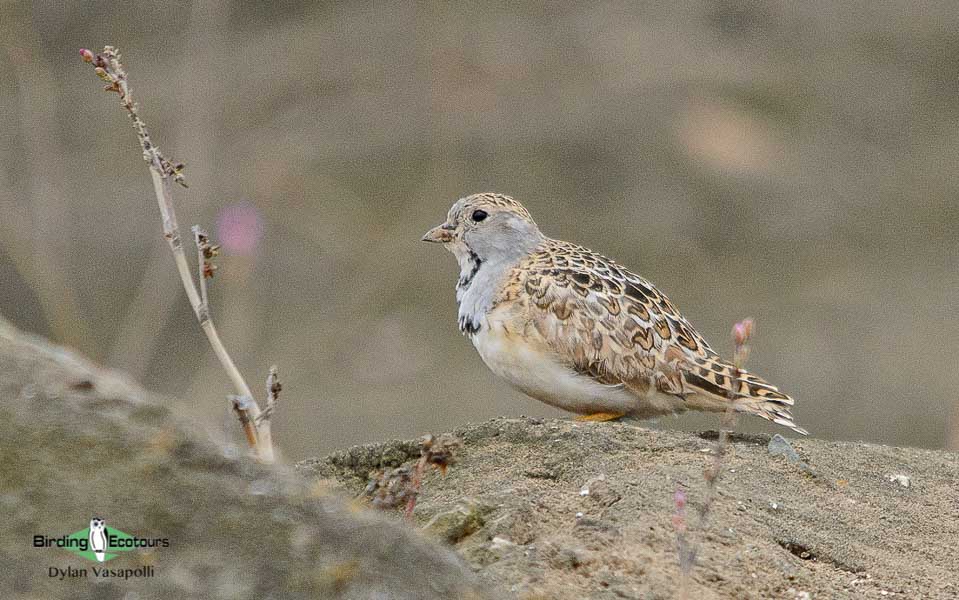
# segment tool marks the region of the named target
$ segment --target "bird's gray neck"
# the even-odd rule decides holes
[[[529,248],[525,246],[516,248],[511,252],[496,252],[484,258],[470,249],[456,255],[461,269],[459,280],[456,287],[457,301],[459,305],[458,318],[459,328],[464,334],[472,336],[480,331],[484,324],[484,316],[493,308],[497,295],[509,274],[536,246],[531,244]]]
[[[468,257],[465,263],[461,263],[461,273],[456,289],[459,307],[458,316],[459,329],[465,334],[472,335],[480,331],[483,324],[483,317],[493,306],[494,301],[503,280],[519,261],[512,262],[483,260],[474,254]]]

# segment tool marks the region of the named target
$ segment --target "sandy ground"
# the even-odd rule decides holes
[[[959,560],[959,455],[936,451],[804,439],[788,441],[796,456],[771,453],[769,435],[735,436],[727,450],[717,496],[707,523],[703,527],[698,512],[705,494],[704,471],[713,463],[714,435],[650,430],[631,423],[590,423],[522,418],[494,420],[454,431],[464,443],[446,477],[433,470],[427,475],[415,514],[416,523],[451,543],[481,578],[509,598],[680,598],[684,581],[690,598],[956,598],[959,594],[955,570]],[[418,451],[412,441],[357,447],[299,465],[305,475],[336,479],[349,493],[361,493],[370,471],[410,460]],[[689,542],[699,555],[690,579],[683,579],[678,563],[674,496],[678,488],[686,492]],[[789,447],[777,442],[772,445],[789,454]]]

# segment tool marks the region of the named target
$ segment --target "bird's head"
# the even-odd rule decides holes
[[[446,221],[428,231],[423,237],[423,241],[441,243],[462,262],[466,257],[473,255],[480,261],[507,261],[523,257],[535,248],[543,240],[543,236],[527,209],[509,196],[492,193],[479,193],[460,199],[449,210]]]

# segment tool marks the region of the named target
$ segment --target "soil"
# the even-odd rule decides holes
[[[705,524],[699,515],[707,492],[703,473],[715,463],[716,432],[698,434],[647,429],[630,422],[593,423],[527,418],[503,418],[453,431],[463,443],[445,477],[437,470],[428,470],[414,514],[415,522],[453,547],[499,597],[520,598],[749,598],[959,598],[956,570],[959,560],[959,455],[938,451],[761,435],[733,436],[725,451],[716,495]],[[298,465],[308,477],[332,478],[349,493],[362,495],[371,471],[415,460],[419,453],[415,440],[356,447]],[[676,490],[682,490],[688,500],[683,521],[688,528],[687,545],[697,557],[685,576],[678,563]]]

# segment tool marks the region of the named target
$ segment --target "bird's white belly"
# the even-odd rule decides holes
[[[509,332],[496,320],[490,319],[481,330],[472,336],[473,343],[481,357],[491,371],[531,397],[565,410],[578,413],[614,412],[632,414],[637,412],[641,399],[622,386],[603,385],[586,376],[576,373],[539,345],[527,343],[521,335]]]

